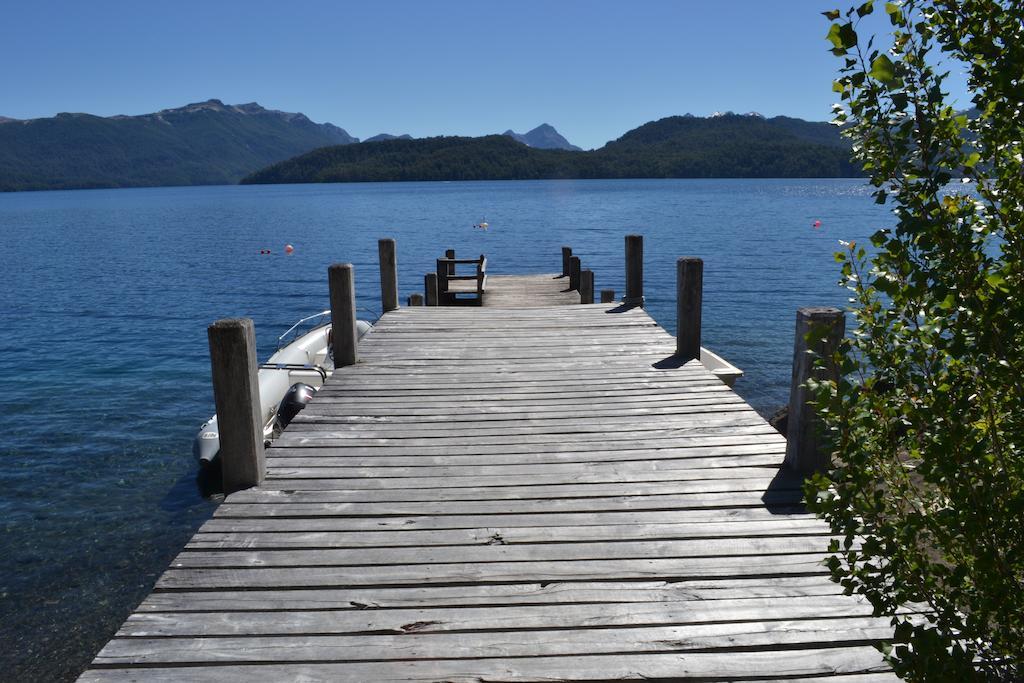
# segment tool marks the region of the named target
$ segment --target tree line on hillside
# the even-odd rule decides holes
[[[558,179],[579,178],[850,177],[863,175],[850,160],[850,151],[834,128],[795,119],[763,119],[759,117],[730,115],[710,118],[672,117],[643,125],[598,150],[582,152],[530,148],[506,136],[462,137],[440,137],[406,140],[394,140],[323,148],[276,164],[248,176],[241,182],[250,184],[273,183]]]

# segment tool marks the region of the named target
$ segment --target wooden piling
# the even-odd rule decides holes
[[[263,481],[265,470],[263,423],[259,391],[254,324],[250,318],[218,320],[208,327],[208,337],[212,379],[220,444],[219,459],[221,463],[223,489],[226,494],[258,485]]]
[[[623,302],[628,305],[642,307],[644,303],[643,290],[643,235],[630,234],[625,237],[625,264],[626,286],[625,295]]]
[[[398,308],[398,284],[397,267],[396,244],[394,239],[386,238],[378,241],[379,254],[382,309],[384,313]]]
[[[342,367],[355,364],[358,360],[357,351],[358,333],[356,323],[356,310],[354,280],[354,269],[351,263],[331,265],[328,270],[331,311],[332,315],[332,335],[335,367]]]
[[[580,287],[581,262],[579,257],[574,255],[570,257],[569,282],[569,289],[579,291]]]
[[[570,261],[572,254],[572,249],[568,246],[561,246],[562,260],[562,276],[569,276],[571,266]]]
[[[677,260],[677,332],[676,355],[686,361],[700,358],[701,334],[703,260],[699,258],[685,257]]]
[[[580,279],[580,290],[581,304],[594,304],[594,275],[593,271],[589,269],[581,270]]]
[[[416,306],[424,306],[424,298],[422,294],[414,293],[408,296],[407,305],[411,307]]]
[[[613,303],[615,299],[615,291],[612,289],[602,289],[600,293],[600,299],[601,303]]]
[[[445,253],[445,258],[454,260],[456,257],[456,253],[454,249],[448,249]],[[455,263],[447,263],[447,275],[455,275]]]
[[[831,465],[829,452],[824,446],[821,421],[808,401],[810,393],[806,386],[807,381],[813,378],[821,381],[838,379],[838,369],[832,359],[845,333],[845,315],[840,309],[829,307],[808,307],[799,309],[797,313],[785,462],[788,467],[805,475],[827,471]],[[815,367],[815,358],[826,359],[823,367]]]
[[[425,306],[438,306],[438,274],[436,273],[428,273],[424,276],[425,294]]]

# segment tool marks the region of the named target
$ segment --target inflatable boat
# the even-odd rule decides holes
[[[330,310],[300,319],[278,339],[277,350],[258,369],[259,394],[265,441],[269,442],[276,438],[290,421],[311,399],[333,372],[334,366],[330,341]],[[207,467],[216,460],[220,449],[217,416],[213,416],[200,427],[193,444],[193,452],[202,467]],[[359,339],[371,328],[371,323],[358,319],[357,326]]]

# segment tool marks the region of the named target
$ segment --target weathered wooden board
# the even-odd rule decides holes
[[[577,656],[476,659],[391,660],[379,662],[260,664],[241,663],[230,666],[190,666],[186,669],[153,667],[141,671],[137,668],[94,669],[83,674],[82,681],[180,681],[184,678],[199,683],[247,683],[251,681],[333,681],[358,683],[407,681],[461,683],[478,683],[482,681],[605,681],[618,680],[677,681],[689,679],[710,680],[751,680],[771,672],[776,680],[819,675],[843,675],[842,682],[896,680],[894,676],[862,678],[850,674],[885,672],[888,668],[878,651],[868,646],[851,647],[781,650],[629,654]]]
[[[152,593],[138,609],[146,612],[312,610],[337,610],[391,608],[416,608],[527,604],[534,605],[552,604],[711,601],[726,599],[804,597],[817,595],[836,596],[835,584],[822,575],[782,577],[757,577],[679,581],[636,581],[519,583],[369,588],[334,588],[279,590],[160,591]]]
[[[542,275],[525,277],[490,276],[482,307],[409,307],[388,312],[359,344],[359,363],[339,370],[268,451],[265,484],[230,495],[171,564],[154,589],[83,675],[82,681],[173,680],[495,681],[724,680],[892,680],[875,644],[891,637],[891,628],[863,600],[843,595],[823,564],[831,531],[802,509],[801,480],[779,470],[787,442],[743,401],[695,360],[682,365],[671,358],[676,344],[641,308],[581,304],[564,277]]]
[[[891,637],[891,627],[886,620],[855,617],[826,619],[751,621],[673,626],[544,631],[540,630],[486,631],[475,633],[445,633],[413,631],[399,635],[357,636],[302,635],[298,636],[231,636],[219,638],[215,643],[197,639],[132,637],[115,639],[98,656],[97,663],[112,665],[136,663],[282,662],[295,661],[382,661],[400,659],[563,656],[570,655],[633,652],[683,652],[713,648],[727,640],[735,649],[785,645],[790,647],[832,641],[862,644]]]

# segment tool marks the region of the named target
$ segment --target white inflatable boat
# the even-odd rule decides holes
[[[305,405],[333,372],[334,366],[330,344],[330,310],[301,319],[279,338],[276,352],[258,369],[258,381],[265,440],[272,441]],[[220,448],[216,414],[202,425],[194,440],[193,451],[201,466],[209,466],[217,457]],[[371,323],[359,319],[357,323],[359,339],[371,328]]]

